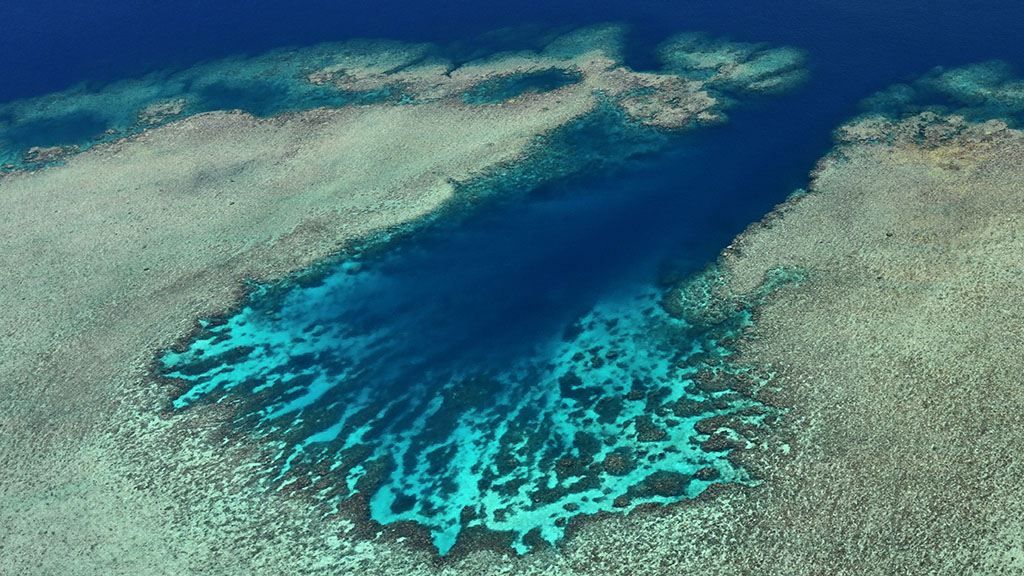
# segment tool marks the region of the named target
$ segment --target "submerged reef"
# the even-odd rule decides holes
[[[717,517],[679,507],[663,522],[613,521],[580,534],[579,554],[593,566],[610,567],[621,554],[640,566],[671,557],[678,572],[817,574],[825,567],[831,574],[1016,574],[1024,570],[1024,464],[1018,448],[1023,438],[1024,302],[1024,133],[1007,126],[1012,91],[1019,83],[985,65],[930,74],[913,86],[941,87],[965,115],[936,108],[871,111],[839,128],[835,150],[819,162],[807,192],[795,195],[725,248],[719,261],[723,281],[708,284],[706,311],[736,294],[759,293],[780,268],[802,270],[803,280],[771,293],[758,307],[750,335],[736,344],[734,360],[774,374],[757,397],[788,409],[771,432],[787,439],[788,451],[763,451],[764,483],[749,493],[728,500]],[[662,542],[657,551],[648,551],[614,534],[642,530]],[[583,556],[600,541],[616,552]]]
[[[760,429],[776,418],[773,410],[751,399],[766,377],[730,361],[730,346],[748,328],[752,307],[780,284],[771,284],[742,302],[733,301],[713,315],[695,294],[708,292],[707,283],[718,280],[714,271],[695,277],[687,287],[662,296],[653,287],[638,296],[600,305],[570,325],[561,339],[541,344],[533,355],[509,364],[437,362],[431,349],[418,356],[395,357],[388,342],[410,336],[415,319],[394,319],[384,324],[362,321],[357,303],[339,307],[354,283],[376,283],[372,265],[352,263],[314,287],[297,289],[281,299],[257,294],[243,311],[222,323],[207,326],[189,349],[164,356],[165,374],[179,386],[176,409],[229,399],[238,412],[233,429],[269,445],[260,476],[268,489],[305,493],[329,514],[358,494],[370,518],[382,524],[411,521],[427,530],[441,555],[447,554],[462,533],[524,552],[539,543],[557,543],[571,519],[599,512],[626,512],[643,503],[667,503],[697,496],[714,482],[753,483],[756,479],[729,459],[731,451],[761,449]]]
[[[865,99],[861,104],[867,115],[883,115],[895,120],[911,115],[928,112],[940,115],[954,114],[972,121],[982,121],[990,119],[1000,119],[1015,127],[1020,125],[1024,117],[1024,80],[1018,77],[1010,64],[1004,61],[994,60],[960,67],[937,67],[921,77],[905,83],[896,84]]]
[[[768,425],[740,431],[770,449],[733,450],[728,461],[738,470],[754,470],[763,481],[751,489],[715,488],[716,498],[600,516],[600,522],[571,522],[572,534],[556,551],[512,557],[482,547],[442,569],[411,553],[405,537],[350,546],[338,565],[355,571],[367,557],[382,573],[577,574],[623,575],[677,573],[878,574],[1013,574],[1024,570],[1024,466],[1018,455],[1022,436],[1024,320],[1024,244],[1019,223],[1024,221],[1024,133],[991,113],[972,119],[945,109],[871,112],[837,129],[837,147],[818,164],[806,192],[793,196],[724,249],[716,267],[668,292],[660,301],[670,327],[729,325],[739,305],[743,338],[714,340],[727,351],[725,377],[757,373],[759,386],[744,401],[784,407],[786,415]],[[648,342],[658,340],[649,324],[637,330],[614,308],[586,315],[546,357],[558,359],[593,339],[616,342],[606,321],[620,318],[620,335],[639,334]],[[657,415],[659,387],[654,389],[655,412],[635,413],[627,443],[658,443],[677,432]],[[545,405],[560,414],[588,401],[580,364],[562,363],[550,375],[572,368],[584,386],[570,377],[557,389],[574,403]],[[686,482],[658,471],[654,462],[643,494],[681,492]],[[602,479],[628,478],[638,470],[637,460],[604,456]],[[576,472],[575,460],[554,461],[553,489]],[[408,487],[397,481],[391,514],[424,509],[397,494]],[[251,364],[267,352],[241,349],[224,370]],[[593,371],[609,370],[608,352],[591,356],[584,349],[581,361]],[[715,390],[716,381],[681,375],[695,386],[704,383],[696,399]],[[626,402],[646,402],[652,390],[648,387]],[[233,403],[229,394],[219,404],[206,399],[208,411]],[[291,398],[285,389],[282,402],[304,397],[305,384]],[[606,407],[594,403],[592,419],[597,423]],[[387,469],[377,477],[383,486],[392,480]],[[714,417],[701,428],[713,438]],[[634,356],[653,347],[633,344]],[[482,521],[470,509],[464,522]],[[469,405],[488,406],[487,401],[468,399]]]
[[[694,497],[712,482],[750,482],[749,474],[728,462],[730,450],[754,446],[739,432],[726,433],[724,423],[735,417],[743,430],[754,430],[766,412],[734,389],[745,377],[726,369],[719,339],[738,336],[740,309],[713,322],[674,325],[668,318],[646,318],[620,310],[610,319],[593,318],[569,344],[502,367],[462,366],[456,361],[437,368],[430,357],[394,357],[386,344],[417,324],[393,317],[380,326],[343,317],[318,317],[314,296],[324,290],[300,290],[278,311],[255,303],[225,324],[207,328],[189,351],[165,356],[166,375],[188,389],[174,402],[177,408],[227,397],[239,413],[234,426],[273,447],[261,476],[267,488],[308,493],[332,511],[358,494],[372,520],[384,524],[411,521],[427,529],[440,554],[447,554],[464,531],[474,531],[523,552],[540,542],[557,543],[572,517]],[[620,128],[621,148],[611,156],[625,156],[649,132],[717,121],[720,105],[704,83],[724,83],[721,78],[686,78],[687,62],[677,61],[671,73],[638,73],[617,65],[622,32],[614,26],[572,32],[552,39],[541,50],[499,54],[454,66],[419,48],[381,60],[354,52],[340,63],[308,72],[307,81],[346,93],[401,94],[390,106],[413,108],[442,105],[491,116],[498,107],[576,102],[579,120],[567,121],[561,131],[545,134],[544,149],[567,142],[565,134],[598,114],[607,125],[598,136],[606,140],[616,124],[633,125],[633,138]],[[524,173],[507,169],[515,184],[554,178],[581,166],[578,158],[553,154],[541,149],[531,154]],[[793,68],[792,64],[728,73],[730,88],[747,87]],[[374,282],[345,269],[328,281],[333,299],[349,281]],[[755,61],[764,48],[737,44],[736,59]],[[636,347],[645,330],[666,338]]]
[[[775,93],[792,89],[806,81],[808,77],[805,53],[795,47],[777,47],[762,43],[743,43],[713,37],[705,33],[691,33],[680,33],[661,44],[658,54],[666,69],[703,82],[710,87],[731,92],[754,92]]]
[[[300,573],[320,565],[351,573],[371,565],[393,573],[428,568],[430,555],[393,537],[398,521],[373,533],[340,512],[325,518],[303,498],[285,498],[256,486],[261,479],[293,493],[322,475],[301,453],[285,466],[307,429],[301,422],[278,418],[296,429],[283,460],[266,455],[267,443],[236,433],[238,417],[259,421],[231,399],[168,413],[168,392],[154,380],[154,358],[194,331],[196,318],[214,318],[242,302],[252,282],[269,282],[376,240],[440,213],[457,195],[512,173],[533,185],[618,156],[636,148],[613,146],[616,136],[666,133],[720,120],[728,103],[713,86],[675,70],[637,72],[622,64],[623,30],[616,26],[599,26],[546,37],[532,49],[453,60],[433,46],[377,41],[349,42],[211,62],[194,68],[0,105],[0,175],[1,285],[18,287],[0,294],[3,351],[0,355],[0,455],[5,465],[0,491],[0,524],[5,530],[0,573],[126,573],[160,568],[175,572]],[[714,441],[712,452],[690,444],[661,460],[680,462],[684,476],[664,475],[656,454],[639,455],[644,443],[664,443],[691,430],[692,420],[672,426],[655,404],[628,397],[610,425],[630,431],[617,447],[634,446],[633,461],[563,434],[552,419],[544,432],[522,437],[546,445],[538,470],[556,470],[550,487],[537,476],[479,470],[473,490],[486,475],[515,514],[529,509],[510,483],[533,486],[539,502],[563,502],[554,530],[529,539],[512,528],[506,544],[527,546],[557,539],[575,493],[581,509],[585,483],[606,479],[632,502],[656,502],[695,494],[715,479],[754,480],[724,454],[743,439],[704,425],[695,442]],[[599,412],[591,399],[585,366],[547,351],[565,372],[537,365],[531,374],[441,374],[455,402],[486,406],[464,378],[477,377],[483,391],[496,382],[513,390],[534,378],[580,377],[583,388],[566,378],[566,403],[539,406],[576,424]],[[366,473],[334,486],[340,491],[377,481],[379,498],[362,510],[380,510],[382,520],[422,518],[442,534],[453,534],[448,510],[433,510],[429,501],[386,468],[362,466]],[[678,383],[663,400],[694,396],[708,402],[692,415],[737,415],[752,404],[740,393],[692,390]],[[382,427],[374,414],[359,412],[346,421],[367,424],[366,451],[377,451],[386,436],[427,447],[431,438],[414,434],[417,418],[404,422],[404,431]],[[602,147],[583,160],[547,149],[567,142],[558,136],[593,122],[604,126]],[[432,481],[430,457],[393,459],[427,487]],[[458,516],[462,522],[500,522],[498,500]],[[315,386],[296,358],[286,368],[296,388]],[[231,366],[244,367],[266,352],[237,348]],[[574,454],[603,460],[579,471],[562,458]],[[288,401],[299,398],[276,387],[252,391]],[[662,367],[684,379],[701,366],[695,358],[689,367]],[[459,418],[484,417],[483,409],[438,425],[448,438]],[[579,338],[604,338],[597,316]],[[600,358],[606,371],[630,371],[611,362],[608,349]],[[509,442],[490,444],[511,457],[519,449]],[[661,383],[651,380],[637,389],[660,394]],[[452,444],[430,453],[443,464]],[[439,413],[423,411],[423,426]],[[696,338],[712,347],[719,336]],[[579,131],[580,142],[601,141]]]
[[[260,119],[313,109],[376,104],[401,105],[448,102],[460,96],[467,104],[500,104],[522,99],[517,105],[565,108],[570,101],[592,107],[599,100],[616,103],[635,121],[664,129],[718,121],[724,105],[713,92],[775,90],[796,84],[802,62],[797,51],[721,41],[694,35],[675,40],[663,49],[666,70],[656,72],[635,72],[621,65],[624,28],[605,24],[546,38],[538,49],[483,55],[456,65],[441,47],[382,40],[361,40],[274,51],[256,57],[236,57],[202,64],[183,70],[152,73],[144,78],[120,81],[98,89],[84,84],[59,93],[0,105],[0,166],[4,170],[45,166],[100,143],[116,140],[165,123],[207,112],[240,109]]]

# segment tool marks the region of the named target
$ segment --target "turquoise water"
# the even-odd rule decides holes
[[[679,137],[639,132],[606,111],[560,134],[548,155],[515,174],[474,183],[459,199],[490,198],[468,211],[458,210],[379,253],[349,254],[314,286],[262,287],[237,315],[208,325],[185,352],[166,354],[167,374],[180,379],[174,406],[181,411],[216,402],[236,402],[242,411],[231,432],[265,447],[270,456],[260,473],[264,490],[300,491],[315,498],[325,515],[356,491],[367,496],[365,517],[383,523],[412,519],[444,554],[468,531],[486,529],[489,538],[520,551],[558,541],[575,518],[599,511],[625,512],[644,502],[672,503],[697,495],[712,482],[756,483],[758,479],[729,459],[736,448],[754,448],[778,414],[752,400],[749,392],[770,376],[731,361],[732,345],[743,333],[758,298],[719,310],[700,294],[713,275],[697,276],[686,291],[669,291],[669,283],[701,270],[731,238],[798,187],[830,143],[830,130],[859,111],[883,109],[895,115],[941,106],[976,118],[1020,116],[1021,4],[985,0],[975,3],[909,1],[897,3],[784,1],[773,3],[553,2],[528,4],[378,2],[361,6],[311,2],[302,8],[189,2],[156,6],[7,2],[0,6],[0,52],[8,55],[0,101],[78,86],[43,107],[0,103],[0,167],[37,169],[48,162],[23,157],[31,146],[89,146],[205,110],[240,108],[264,116],[315,107],[403,100],[400,89],[343,95],[301,80],[318,61],[315,42],[365,36],[460,43],[450,49],[465,59],[536,42],[518,28],[464,43],[476,33],[521,24],[577,25],[593,21],[628,21],[635,29],[625,50],[633,68],[657,68],[652,48],[675,31],[693,29],[804,49],[810,54],[812,77],[801,92],[755,103],[741,94],[729,124]],[[572,76],[554,73],[496,78],[464,99],[482,104],[572,82]],[[290,45],[305,47],[186,68],[192,63]],[[931,68],[987,61],[1006,59],[953,74]],[[173,101],[185,94],[188,104],[176,111]]]
[[[470,104],[492,104],[512,99],[528,92],[547,92],[580,81],[580,75],[556,69],[549,69],[528,73],[511,74],[495,77],[481,83],[462,96],[463,100]]]
[[[410,520],[428,529],[439,552],[446,555],[462,531],[479,526],[492,533],[488,536],[523,553],[540,542],[557,543],[571,517],[605,511],[626,511],[645,502],[665,503],[696,496],[713,482],[755,483],[756,479],[728,458],[734,447],[756,448],[761,428],[778,415],[749,397],[765,377],[731,362],[729,345],[749,325],[751,301],[708,319],[705,301],[693,299],[707,278],[694,279],[694,291],[670,293],[648,286],[627,286],[513,359],[499,351],[454,349],[431,304],[424,311],[411,301],[392,304],[387,321],[375,316],[381,305],[362,305],[372,293],[392,294],[398,289],[388,271],[392,256],[381,261],[352,259],[314,286],[302,287],[272,298],[258,292],[239,314],[205,329],[187,352],[166,354],[167,375],[186,384],[174,402],[176,409],[226,398],[242,401],[237,425],[274,448],[263,472],[266,485],[273,490],[300,488],[322,502],[326,514],[357,491],[369,495],[369,516],[382,524]],[[415,333],[423,328],[435,332],[437,345]],[[394,342],[411,339],[419,344],[413,350]],[[484,333],[478,336],[490,345],[501,345]],[[500,291],[483,297],[502,298]],[[449,312],[461,313],[455,302]]]

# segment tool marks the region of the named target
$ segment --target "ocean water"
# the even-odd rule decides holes
[[[713,315],[703,294],[714,270],[695,276],[683,290],[669,291],[672,282],[703,270],[732,237],[803,185],[816,160],[830,148],[830,130],[861,110],[861,99],[934,68],[1000,59],[967,79],[996,86],[1013,71],[1024,72],[1024,42],[1018,37],[1024,6],[1008,2],[686,2],[497,4],[485,3],[339,5],[316,2],[286,9],[271,3],[195,3],[82,6],[55,2],[42,6],[14,0],[0,5],[0,51],[6,55],[0,101],[29,97],[83,83],[86,88],[160,71],[171,95],[176,70],[213,58],[364,36],[455,44],[467,57],[528,39],[525,32],[473,43],[477,34],[508,26],[568,26],[619,20],[632,26],[627,62],[637,69],[653,68],[652,47],[677,31],[690,30],[805,49],[810,58],[811,80],[795,92],[762,98],[740,97],[726,124],[652,142],[635,135],[609,134],[615,122],[601,118],[563,132],[558,146],[587,158],[584,171],[538,186],[533,180],[489,182],[504,194],[437,221],[379,252],[353,253],[314,279],[284,290],[265,286],[234,316],[207,325],[188,350],[165,355],[166,374],[186,382],[173,403],[180,411],[227,399],[244,406],[234,431],[265,445],[272,456],[261,474],[265,490],[302,490],[317,496],[326,515],[357,491],[366,495],[367,518],[383,523],[410,520],[427,530],[440,553],[447,553],[463,534],[477,531],[520,552],[559,541],[573,518],[601,511],[624,512],[646,502],[668,503],[696,496],[713,482],[758,483],[758,478],[729,459],[731,450],[758,446],[761,430],[783,415],[750,399],[750,391],[770,376],[730,361],[730,343],[741,336],[759,295]],[[91,112],[74,109],[57,119],[8,125],[9,148],[79,144],[120,136],[103,132],[119,122],[114,105],[100,104]],[[315,93],[296,95],[281,87],[227,83],[202,87],[206,109],[242,108],[263,116],[294,107],[344,104]],[[465,99],[482,103],[524,90],[548,90],[573,79],[554,74],[511,79]],[[901,109],[935,87],[928,83],[874,100],[873,105]],[[943,102],[957,108],[974,105],[947,91]],[[784,271],[770,288],[799,279],[799,271]]]

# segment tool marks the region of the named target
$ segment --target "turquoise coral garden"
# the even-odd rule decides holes
[[[273,449],[262,476],[268,489],[301,489],[321,502],[326,514],[357,491],[368,495],[370,517],[383,524],[411,520],[426,529],[441,554],[447,553],[465,528],[484,527],[522,553],[538,542],[558,542],[569,518],[604,511],[625,511],[646,502],[667,503],[697,496],[713,482],[753,483],[756,479],[729,458],[732,449],[757,447],[759,430],[778,415],[748,395],[766,378],[730,361],[729,343],[742,336],[758,298],[797,276],[783,276],[746,302],[709,307],[708,295],[717,276],[713,270],[666,294],[651,285],[602,302],[525,355],[504,365],[480,361],[465,362],[451,350],[427,347],[416,354],[394,344],[411,330],[427,328],[438,311],[402,301],[400,321],[382,324],[356,302],[368,292],[389,293],[387,266],[351,259],[317,283],[271,297],[257,293],[240,313],[220,323],[208,324],[187,350],[165,355],[166,374],[183,386],[173,406],[179,409],[229,396],[242,402],[236,425],[265,440]]]
[[[733,457],[736,450],[760,449],[761,430],[778,416],[750,394],[768,377],[732,362],[730,343],[743,336],[756,300],[729,302],[711,316],[706,289],[716,282],[715,271],[694,277],[687,292],[651,285],[649,262],[637,281],[635,253],[657,260],[664,242],[699,234],[712,250],[717,232],[679,229],[671,207],[688,200],[660,182],[644,182],[651,167],[675,165],[688,154],[683,138],[631,122],[614,106],[607,105],[540,140],[527,161],[461,186],[456,202],[489,204],[457,211],[371,255],[354,254],[297,287],[261,286],[237,315],[207,324],[187,346],[163,356],[164,373],[176,386],[175,410],[226,400],[238,411],[232,431],[259,439],[266,452],[260,477],[264,489],[304,493],[329,515],[355,500],[366,503],[362,515],[384,525],[411,522],[423,529],[442,556],[472,530],[522,554],[541,544],[558,544],[572,519],[601,512],[624,513],[646,503],[666,504],[696,497],[714,483],[757,483],[757,478]],[[704,76],[720,74],[712,83],[742,92],[744,86],[794,73],[789,83],[801,82],[800,53],[682,34],[662,47],[668,55],[677,41],[687,50],[707,47],[697,62],[665,60],[671,68]],[[531,72],[492,76],[460,96],[469,105],[492,104],[580,81],[571,70],[542,68]],[[654,227],[608,236],[617,219],[634,218],[638,209]],[[724,56],[752,55],[727,74],[718,72]],[[688,259],[684,274],[699,265]],[[322,81],[337,80],[329,70]]]

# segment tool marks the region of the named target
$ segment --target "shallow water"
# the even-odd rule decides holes
[[[1024,20],[1021,7],[1003,2],[977,4],[788,2],[753,8],[747,3],[699,3],[667,11],[663,2],[588,4],[556,1],[541,8],[471,4],[443,8],[391,3],[334,14],[326,5],[285,14],[272,9],[239,11],[185,5],[142,13],[126,7],[95,12],[66,39],[58,36],[69,13],[56,11],[44,36],[4,34],[0,48],[24,62],[56,62],[49,75],[28,74],[29,65],[7,71],[0,99],[25,96],[82,81],[101,81],[237,52],[369,35],[412,40],[461,40],[488,29],[534,21],[558,25],[622,19],[634,24],[629,59],[635,67],[653,66],[649,49],[674,31],[694,29],[807,49],[813,61],[812,80],[798,93],[742,103],[726,125],[674,138],[662,151],[604,164],[592,162],[584,173],[534,189],[530,183],[500,183],[518,194],[486,201],[475,211],[432,224],[381,255],[351,257],[317,286],[256,298],[242,313],[209,330],[187,353],[167,355],[168,372],[195,385],[175,402],[179,408],[230,397],[249,400],[238,426],[278,451],[264,472],[267,489],[283,489],[308,480],[329,511],[332,499],[372,486],[368,513],[379,522],[413,519],[428,529],[442,554],[463,529],[482,526],[501,533],[517,551],[560,538],[568,517],[694,496],[712,480],[695,479],[698,470],[713,469],[715,481],[756,481],[726,458],[727,451],[703,450],[694,423],[709,416],[742,413],[754,429],[771,414],[737,391],[702,389],[692,378],[710,367],[728,366],[728,342],[747,320],[743,313],[720,324],[694,326],[664,313],[658,279],[668,271],[682,276],[702,268],[732,237],[806,181],[806,174],[829,145],[829,130],[859,110],[856,103],[902,77],[921,74],[932,68],[1003,57],[1024,71],[1016,27]],[[242,108],[262,116],[297,107],[286,87],[265,84],[205,86],[205,109]],[[105,124],[82,114],[55,123],[22,125],[12,133],[11,148],[75,143],[101,134]],[[623,156],[613,142],[581,129],[561,145],[599,158]],[[555,87],[564,78],[542,77],[495,85],[480,101]],[[25,7],[5,2],[0,20],[36,33]],[[117,42],[139,41],[146,61],[128,58]],[[109,34],[115,18],[132,22],[124,37]],[[313,93],[303,96],[308,106],[341,103]],[[722,372],[740,377],[745,367],[729,366]],[[240,32],[234,36],[220,34],[227,22]]]
[[[167,376],[188,380],[190,388],[174,402],[177,409],[230,396],[245,402],[238,428],[253,433],[278,451],[265,471],[269,485],[278,489],[302,481],[329,509],[355,490],[370,494],[370,517],[382,523],[413,519],[428,529],[440,553],[447,553],[462,530],[478,526],[506,534],[515,549],[525,551],[538,542],[558,542],[567,520],[580,514],[629,509],[638,504],[697,496],[711,481],[752,482],[750,475],[726,459],[731,446],[709,449],[694,423],[715,416],[738,415],[754,429],[771,412],[728,384],[705,390],[694,381],[697,376],[727,380],[745,369],[728,366],[728,339],[738,337],[748,317],[743,311],[714,323],[692,325],[668,315],[658,301],[665,289],[651,284],[667,254],[694,256],[711,231],[694,210],[690,219],[677,216],[696,204],[694,196],[670,185],[679,165],[706,159],[689,148],[689,136],[676,143],[678,149],[589,177],[573,178],[530,191],[527,196],[486,202],[462,218],[442,220],[372,257],[353,256],[316,284],[281,294],[254,297],[249,307],[223,325],[213,326],[188,352],[166,356]],[[580,141],[601,139],[600,131],[589,126],[554,140],[581,155],[589,154]],[[692,272],[704,259],[676,261],[674,272]],[[673,251],[677,244],[689,244],[690,251]],[[620,459],[622,471],[608,471]]]

